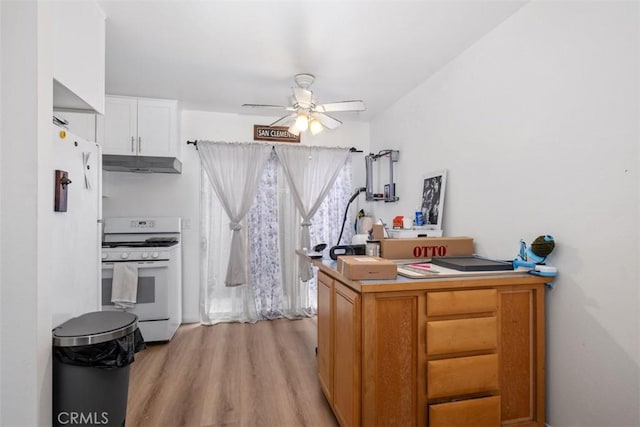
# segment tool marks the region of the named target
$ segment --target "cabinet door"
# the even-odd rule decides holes
[[[425,294],[411,293],[380,292],[364,294],[362,304],[363,350],[362,407],[362,424],[366,426],[413,426],[426,424],[415,421],[420,412],[426,420],[426,399],[423,405],[417,404],[426,386],[419,387],[420,383],[424,384],[423,380],[418,378],[419,360],[420,348],[418,328],[418,316],[419,298]]]
[[[104,128],[104,133],[102,142],[103,148],[103,154],[124,155],[137,155],[137,101],[135,98],[117,97],[107,97],[105,103]]]
[[[181,157],[177,151],[179,149],[177,141],[177,102],[169,100],[138,99],[138,133],[136,142],[139,155],[148,156],[173,157]]]
[[[330,403],[332,400],[333,390],[332,361],[333,347],[332,349],[333,329],[331,316],[332,308],[332,303],[333,281],[330,277],[319,271],[317,283],[318,293],[317,303],[318,307],[317,312],[317,354],[318,376],[321,388]]]
[[[341,426],[360,426],[360,407],[361,337],[360,295],[339,282],[334,281],[335,288],[334,351],[333,369],[334,373],[333,382],[334,386],[333,393],[333,408]]]
[[[544,426],[545,403],[544,332],[544,284],[531,289],[520,287],[510,289],[502,288],[500,294],[500,311],[499,315],[500,329],[500,393],[502,397],[501,406],[501,419],[504,424],[517,425],[533,425]]]

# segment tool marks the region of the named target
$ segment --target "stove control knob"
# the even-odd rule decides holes
[[[127,253],[122,253],[121,256],[122,259],[127,259],[129,256],[129,254]]]
[[[152,258],[157,258],[159,257],[159,253],[158,252],[154,252],[153,254],[152,252]]]
[[[149,254],[145,252],[141,254],[141,258],[146,259],[149,257]]]
[[[106,253],[102,253],[102,259],[105,260],[109,257],[108,256]]]

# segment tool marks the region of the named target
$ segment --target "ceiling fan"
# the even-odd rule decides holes
[[[328,114],[330,112],[349,112],[362,111],[366,110],[364,102],[360,100],[344,101],[321,104],[316,104],[316,99],[313,93],[309,88],[315,79],[315,75],[304,73],[306,74],[298,74],[294,77],[297,87],[292,88],[293,94],[291,100],[291,104],[287,106],[264,104],[243,104],[242,107],[249,108],[259,108],[280,109],[288,112],[287,114],[270,124],[269,126],[289,126],[289,132],[296,135],[308,129],[314,135],[320,132],[325,128],[334,129],[340,126],[342,122]]]

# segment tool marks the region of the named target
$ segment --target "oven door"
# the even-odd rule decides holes
[[[169,261],[161,260],[163,261],[128,261],[136,264],[138,271],[137,301],[134,307],[125,311],[138,315],[139,321],[169,320],[168,287],[169,277]],[[102,262],[102,290],[101,294],[102,306],[102,310],[123,310],[118,308],[111,302],[114,262]]]

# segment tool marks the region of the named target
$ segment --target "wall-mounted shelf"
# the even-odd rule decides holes
[[[399,157],[399,150],[383,150],[376,154],[371,153],[365,157],[366,167],[366,201],[374,201],[395,202],[400,199],[396,196],[393,167],[393,163],[397,162]],[[373,162],[383,158],[389,159],[389,179],[388,183],[384,185],[384,192],[380,193],[374,193],[373,188]]]

